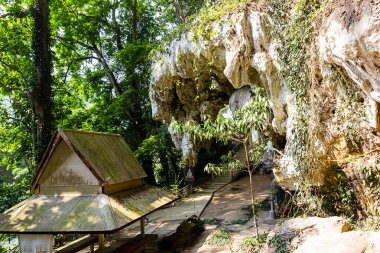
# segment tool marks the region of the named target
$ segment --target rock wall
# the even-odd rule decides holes
[[[371,0],[331,0],[318,11],[310,45],[305,45],[310,55],[309,60],[306,64],[310,87],[307,92],[307,99],[310,105],[307,109],[308,143],[307,142],[308,176],[312,185],[320,187],[337,182],[335,171],[342,171],[352,188],[352,193],[362,205],[371,200],[364,196],[369,189],[363,171],[364,166],[378,172],[380,140],[379,136],[380,124],[379,104],[380,100],[380,2]],[[201,116],[205,114],[215,116],[224,105],[229,103],[233,106],[245,86],[257,86],[264,87],[272,103],[273,118],[265,134],[271,139],[273,144],[286,155],[277,158],[276,177],[282,187],[288,189],[296,189],[299,172],[295,160],[294,148],[290,148],[294,135],[299,109],[296,105],[297,98],[284,77],[283,67],[278,51],[283,46],[281,41],[271,36],[272,17],[268,14],[270,6],[257,6],[252,4],[243,8],[226,14],[219,20],[209,24],[202,33],[187,32],[178,40],[172,42],[164,52],[157,53],[153,62],[150,89],[153,115],[156,119],[168,122],[175,120],[182,122],[191,119],[201,122]],[[196,160],[197,147],[190,143],[186,136],[173,136],[177,146],[183,148],[185,157]],[[295,10],[291,9],[289,13],[290,20]],[[283,143],[279,139],[287,139],[285,145],[277,143]]]

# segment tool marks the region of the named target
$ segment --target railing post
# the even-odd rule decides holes
[[[99,249],[99,253],[104,253],[105,239],[105,238],[104,234],[99,234],[99,243],[98,241]]]
[[[140,218],[140,223],[141,233],[142,237],[145,237],[145,216]]]

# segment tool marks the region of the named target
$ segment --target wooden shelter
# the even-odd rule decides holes
[[[133,155],[129,147],[120,135],[115,134],[58,129],[51,141],[32,183],[34,195],[0,215],[0,233],[20,234],[20,252],[32,252],[33,248],[39,252],[52,252],[52,239],[51,234],[61,234],[65,233],[76,234],[100,234],[99,245],[104,239],[104,234],[115,232],[140,219],[143,233],[143,220],[146,215],[177,199],[177,196],[166,190],[144,184],[145,172]],[[33,236],[24,234],[44,234]]]

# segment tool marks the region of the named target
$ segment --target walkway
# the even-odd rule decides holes
[[[212,199],[215,192],[224,186],[231,182],[230,175],[222,175],[216,177],[212,180],[199,185],[195,187],[196,191],[195,193],[190,195],[184,199],[176,206],[171,207],[162,209],[155,212],[148,216],[148,222],[145,229],[147,234],[153,233],[163,222],[178,221],[178,225],[181,221],[185,220],[193,215],[197,215],[199,217],[208,204]],[[135,230],[138,234],[140,230],[139,224],[135,224],[135,228],[131,227],[127,230]]]
[[[145,234],[153,234],[157,228],[161,228],[170,224],[176,227],[180,224],[180,222],[194,215],[200,216],[208,204],[212,199],[215,192],[226,185],[231,182],[231,178],[229,174],[218,176],[211,180],[201,184],[195,187],[196,192],[181,200],[179,204],[158,210],[147,216],[147,222],[145,228]],[[127,240],[140,234],[140,222],[138,221],[123,230],[110,236],[108,240],[106,252],[110,252],[124,244]],[[85,253],[89,252],[89,248],[81,251],[79,253]]]

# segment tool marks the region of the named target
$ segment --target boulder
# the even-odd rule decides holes
[[[331,233],[331,232],[323,234],[310,238],[300,245],[293,253],[317,253],[321,252],[328,253],[360,253],[364,252],[369,253],[373,253],[380,252],[380,232],[372,232],[354,231],[344,233]]]
[[[205,231],[203,226],[203,222],[196,216],[194,215],[186,220],[182,221],[180,225],[179,225],[174,233],[170,235],[163,238],[159,243],[159,247],[164,250],[174,250],[178,251],[191,245],[200,234]]]
[[[301,253],[315,253],[319,252],[338,253],[380,252],[380,232],[350,231],[351,226],[349,221],[340,217],[330,217],[326,218],[314,217],[296,218],[287,220],[282,224],[277,226],[269,233],[266,245],[260,253],[288,252]]]

